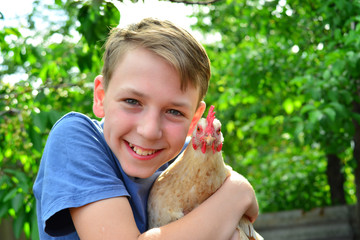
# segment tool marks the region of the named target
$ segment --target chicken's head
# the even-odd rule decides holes
[[[221,151],[223,142],[223,136],[221,130],[221,124],[219,120],[215,118],[214,106],[211,106],[208,114],[207,118],[201,118],[198,123],[197,126],[192,135],[192,145],[195,150],[199,148],[204,154],[207,149],[212,149],[213,153]]]

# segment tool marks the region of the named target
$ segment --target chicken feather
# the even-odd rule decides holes
[[[191,211],[203,202],[215,192],[223,183],[230,174],[231,168],[224,163],[221,151],[223,141],[223,137],[221,131],[221,124],[219,120],[215,118],[214,106],[211,106],[207,118],[201,118],[198,123],[188,147],[176,159],[156,180],[150,192],[148,202],[148,214],[149,228],[159,227],[165,225],[182,217]],[[244,216],[240,221],[238,227],[240,235],[240,240],[259,240],[263,239],[254,229],[252,223]]]

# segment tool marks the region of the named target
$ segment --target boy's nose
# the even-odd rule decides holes
[[[159,114],[150,111],[146,113],[138,126],[138,133],[142,136],[147,139],[152,140],[160,139],[162,136],[162,131],[160,118]]]

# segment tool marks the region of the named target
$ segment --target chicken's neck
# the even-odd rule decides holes
[[[202,153],[200,149],[195,150],[192,146],[190,141],[189,145],[186,149],[176,160],[170,167],[176,168],[176,170],[182,173],[184,178],[193,181],[203,180],[204,178],[215,179],[216,185],[221,185],[225,179],[229,174],[229,170],[224,163],[221,151],[214,153],[212,149],[207,149],[205,153]]]

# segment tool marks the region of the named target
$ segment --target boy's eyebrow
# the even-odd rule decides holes
[[[147,98],[149,97],[145,94],[133,88],[124,88],[123,90],[130,93],[142,98]],[[172,101],[171,104],[173,106],[178,107],[191,108],[191,104],[189,102],[181,101]]]
[[[132,94],[137,95],[137,96],[146,98],[146,95],[141,92],[140,92],[133,88],[124,88],[126,89],[122,89],[126,92],[130,92]]]

